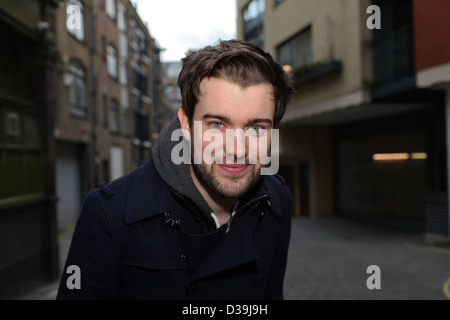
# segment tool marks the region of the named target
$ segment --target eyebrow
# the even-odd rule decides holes
[[[202,116],[202,120],[209,119],[217,119],[226,122],[230,122],[230,118],[225,116],[211,114],[207,113]]]
[[[202,120],[209,119],[216,119],[225,122],[231,122],[229,117],[220,115],[212,114],[207,113],[202,116]],[[248,121],[247,125],[249,125],[257,123],[266,123],[270,126],[273,126],[273,122],[271,119],[265,118],[253,118]]]

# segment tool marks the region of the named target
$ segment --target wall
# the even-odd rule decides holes
[[[312,1],[301,0],[297,1],[286,1],[273,8],[270,1],[266,1],[265,24],[265,48],[276,57],[276,47],[310,24],[312,28],[312,42],[314,63],[327,62],[334,60],[342,60],[343,70],[340,74],[326,78],[299,88],[288,110],[301,108],[359,90],[363,87],[363,67],[365,63],[362,59],[362,38],[361,17],[366,17],[364,4],[358,0],[348,0],[332,1],[322,0]]]
[[[449,62],[450,60],[450,1],[446,0],[413,0],[413,12],[415,39],[416,70],[419,71],[430,67]]]

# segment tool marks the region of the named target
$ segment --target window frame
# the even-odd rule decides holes
[[[35,105],[33,102],[25,100],[21,101],[15,101],[0,97],[0,158],[3,159],[0,165],[0,175],[3,179],[0,185],[0,206],[12,204],[43,197],[45,191],[44,162],[44,151],[45,147],[44,138],[44,113],[40,106]],[[12,115],[17,122],[15,128],[9,127],[10,133],[18,136],[18,140],[8,140],[8,114]]]
[[[113,79],[118,79],[118,59],[117,50],[114,45],[110,43],[107,48],[107,65],[108,75]]]
[[[251,0],[241,11],[243,26],[244,40],[252,43],[262,48],[264,47],[264,24],[265,4],[265,0]],[[252,7],[254,8],[254,12],[252,11]]]
[[[313,43],[312,25],[310,24],[298,32],[276,47],[277,59],[280,64],[284,66],[289,65],[294,72],[300,69],[309,67],[314,64]],[[306,36],[309,37],[309,42],[306,48],[307,55],[298,55],[296,41],[301,41],[301,38]],[[285,47],[290,50],[292,61],[283,61],[281,50]],[[303,62],[300,60],[304,60]]]
[[[69,69],[69,73],[71,78],[71,82],[69,88],[69,106],[71,115],[79,117],[86,118],[88,113],[88,93],[87,78],[86,69],[79,60],[74,59],[70,62]],[[81,96],[80,102],[78,100]]]
[[[116,20],[117,17],[116,2],[115,0],[105,0],[105,11],[108,17],[113,20]]]

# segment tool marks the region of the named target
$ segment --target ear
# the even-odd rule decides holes
[[[185,112],[185,111],[182,105],[179,109],[178,112],[178,117],[183,134],[186,140],[187,139],[189,142],[190,138],[190,132],[191,132],[189,124],[189,119]]]

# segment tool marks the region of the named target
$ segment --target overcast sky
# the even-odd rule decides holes
[[[166,49],[162,54],[162,61],[168,61],[179,60],[184,57],[187,50],[192,49],[197,49],[207,45],[216,43],[220,39],[227,40],[236,37],[236,0],[134,0],[133,2],[137,4],[138,11],[143,21],[147,23],[152,37],[156,39],[160,47]]]

